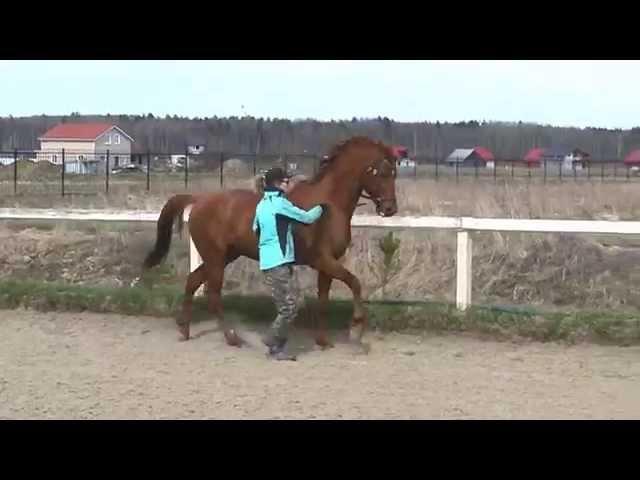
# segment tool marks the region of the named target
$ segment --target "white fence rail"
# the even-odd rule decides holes
[[[456,290],[456,306],[463,311],[471,305],[472,273],[472,238],[470,233],[476,231],[550,233],[576,233],[589,234],[640,235],[640,221],[600,221],[492,218],[454,217],[434,217],[430,216],[416,217],[401,216],[385,218],[377,216],[357,215],[352,218],[352,226],[358,228],[411,229],[442,229],[457,231]],[[160,212],[128,211],[76,210],[18,209],[0,209],[0,220],[97,221],[134,222],[156,222]],[[200,265],[201,259],[189,237],[190,247],[190,270],[192,271]],[[186,209],[184,219],[188,221],[190,210]]]

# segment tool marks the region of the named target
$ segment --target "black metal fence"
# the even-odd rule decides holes
[[[516,180],[526,181],[549,182],[580,181],[631,181],[640,177],[640,166],[629,165],[619,160],[610,160],[606,159],[572,162],[549,160],[544,159],[539,162],[527,162],[520,160],[497,159],[487,162],[476,160],[469,162],[449,162],[425,157],[416,157],[414,162],[409,165],[405,176],[417,178],[427,178],[452,180],[456,182],[489,180],[494,182]],[[402,172],[401,166],[398,172]]]
[[[289,173],[310,176],[318,171],[322,156],[315,154],[252,155],[223,152],[205,152],[195,155],[188,152],[166,153],[147,152],[130,154],[107,150],[103,152],[59,151],[33,151],[16,150],[8,152],[0,152],[0,194],[45,194],[58,193],[62,196],[84,194],[113,193],[125,186],[130,190],[157,191],[174,190],[203,191],[236,186],[275,165],[283,166]],[[470,163],[460,162],[449,163],[422,155],[410,159],[400,160],[397,167],[398,177],[417,180],[426,179],[457,182],[482,181],[496,182],[501,181],[561,182],[574,181],[633,181],[640,178],[640,169],[615,160],[594,160],[584,163],[571,163],[545,160],[536,164],[515,160],[497,160],[487,163],[476,160]]]

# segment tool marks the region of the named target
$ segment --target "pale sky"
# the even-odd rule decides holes
[[[522,121],[561,126],[621,128],[640,126],[640,61],[276,61],[0,61],[0,116],[59,115],[77,111],[83,114],[142,114],[217,117],[250,115],[258,117],[337,119],[388,117],[398,121],[456,121],[471,120]]]

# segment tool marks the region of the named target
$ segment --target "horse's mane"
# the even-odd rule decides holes
[[[375,141],[365,136],[355,136],[336,145],[331,149],[328,156],[321,161],[318,172],[310,179],[306,181],[309,183],[316,183],[322,179],[327,173],[332,165],[335,164],[335,160],[347,150],[355,146],[374,146],[384,151],[385,157],[391,158],[393,155],[392,149],[380,141]]]
[[[302,176],[295,182],[294,187],[296,183],[314,184],[322,180],[336,160],[340,156],[348,149],[355,146],[373,146],[381,149],[384,153],[386,158],[393,158],[393,150],[382,142],[373,140],[365,136],[355,136],[336,145],[330,150],[329,154],[320,164],[318,172],[314,176],[310,178]],[[264,190],[264,179],[262,175],[256,175],[254,178],[254,191],[262,196]]]

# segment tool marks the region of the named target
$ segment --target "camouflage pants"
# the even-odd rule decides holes
[[[274,335],[283,338],[287,338],[289,326],[294,320],[297,313],[296,290],[294,282],[293,265],[282,265],[263,272],[265,276],[266,283],[271,287],[272,297],[275,303],[277,311],[277,317],[273,322],[271,327]]]

